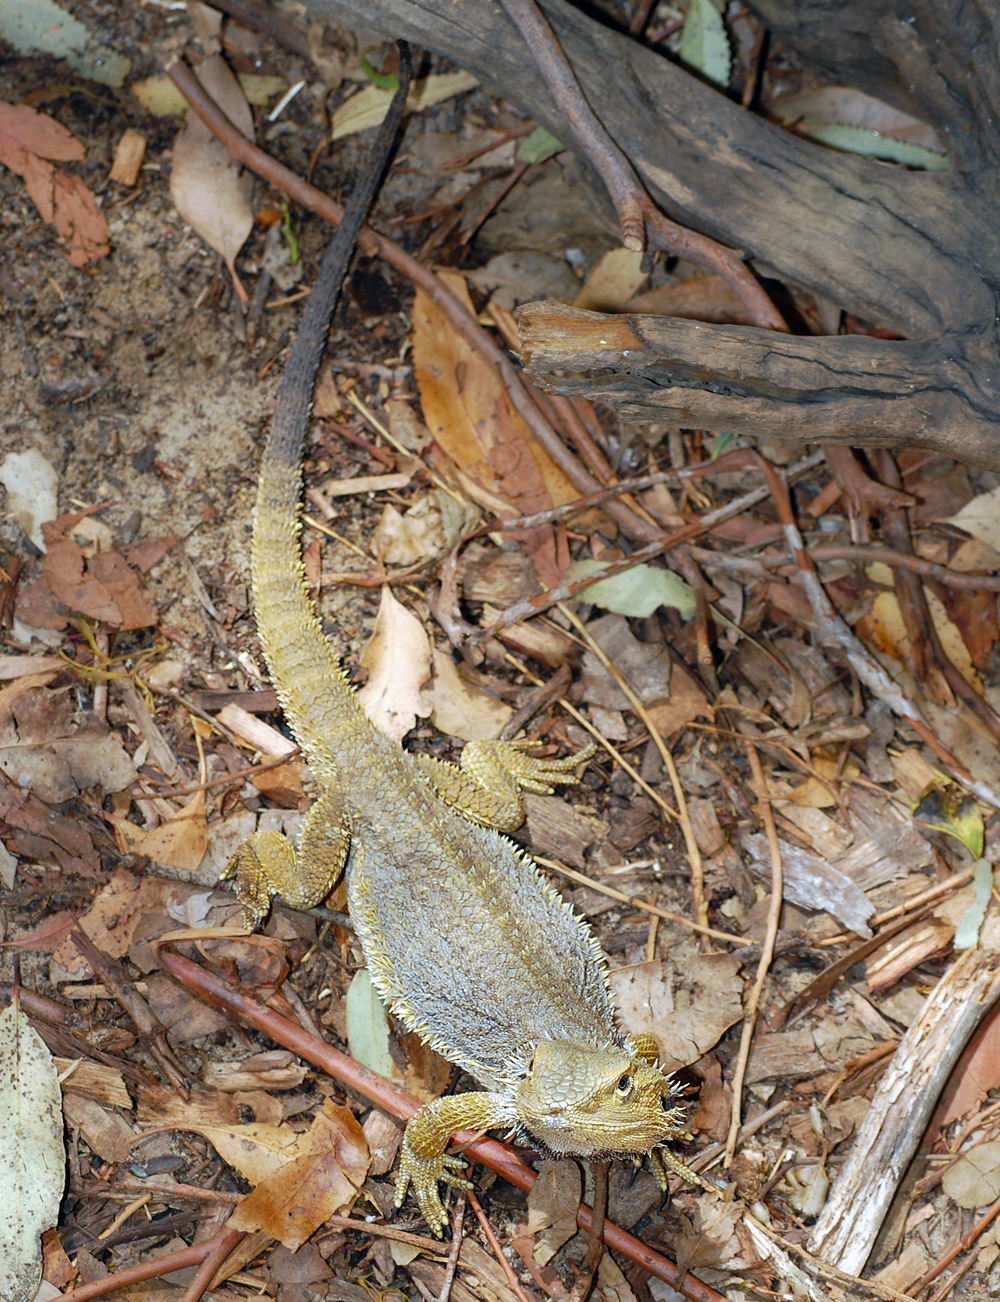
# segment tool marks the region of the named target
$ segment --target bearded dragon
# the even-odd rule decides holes
[[[321,792],[305,818],[298,850],[276,831],[260,830],[241,845],[223,874],[234,876],[248,929],[258,925],[278,892],[295,908],[322,902],[344,872],[350,911],[376,990],[400,1022],[483,1085],[483,1090],[448,1096],[425,1105],[405,1126],[395,1204],[411,1188],[435,1235],[446,1225],[438,1184],[465,1185],[461,1159],[445,1152],[453,1129],[504,1129],[536,1140],[550,1152],[584,1157],[648,1155],[664,1188],[666,1164],[699,1184],[698,1177],[659,1145],[684,1135],[687,1112],[677,1084],[660,1069],[652,1037],[625,1035],[614,1023],[604,957],[591,931],[508,836],[525,817],[518,790],[552,792],[552,782],[572,783],[593,748],[556,761],[532,757],[528,741],[483,741],[466,744],[458,767],[406,751],[369,722],[327,641],[307,593],[300,549],[301,463],[315,378],[340,285],[399,123],[407,60],[391,115],[324,259],[285,372],[259,475],[252,545],[253,593],[261,645],[281,706]]]

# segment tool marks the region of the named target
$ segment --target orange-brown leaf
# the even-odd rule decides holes
[[[367,1174],[370,1158],[363,1131],[348,1107],[339,1107],[327,1100],[306,1134],[300,1137],[295,1156],[260,1183],[238,1207],[228,1222],[230,1227],[248,1232],[260,1230],[280,1240],[289,1250],[294,1251],[332,1215],[353,1202]]]
[[[98,209],[94,195],[78,177],[58,169],[48,160],[79,161],[85,157],[84,148],[69,131],[54,119],[23,104],[15,105],[0,101],[0,162],[23,178],[29,194],[45,221],[54,224],[60,236],[70,242],[69,262],[76,267],[110,253],[109,232],[106,220]]]

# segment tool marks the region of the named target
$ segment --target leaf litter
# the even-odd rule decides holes
[[[724,1136],[749,951],[763,940],[772,868],[744,755],[747,736],[762,752],[787,883],[766,1005],[773,1013],[837,959],[844,969],[791,1026],[757,1029],[747,1076],[755,1100],[786,1109],[745,1145],[770,1171],[779,1158],[792,1169],[771,1197],[771,1209],[812,1209],[820,1150],[834,1178],[896,1047],[953,957],[956,929],[972,908],[986,941],[992,908],[953,813],[930,821],[925,801],[943,777],[939,759],[902,725],[885,733],[836,648],[819,645],[767,503],[756,504],[705,538],[701,589],[670,560],[636,568],[577,594],[571,608],[632,684],[675,757],[704,874],[711,927],[748,945],[703,942],[669,916],[694,919],[689,856],[656,737],[600,661],[557,610],[486,636],[505,608],[625,554],[633,544],[603,510],[558,516],[581,493],[553,464],[473,348],[426,300],[384,311],[365,303],[359,279],[330,342],[329,411],[360,443],[317,423],[307,471],[334,511],[316,548],[320,609],[352,672],[360,665],[393,733],[439,758],[454,758],[453,740],[496,735],[538,699],[529,732],[562,749],[580,745],[588,723],[610,742],[577,791],[529,799],[525,841],[586,875],[571,897],[601,934],[625,1026],[657,1034],[670,1065],[695,1067],[705,1123],[687,1157]],[[73,1159],[89,1185],[88,1224],[110,1226],[135,1168],[206,1186],[240,1167],[248,1130],[270,1125],[296,1157],[261,1171],[236,1220],[291,1244],[320,1244],[319,1262],[345,1289],[358,1274],[357,1237],[322,1221],[357,1198],[388,1214],[393,1189],[384,1172],[365,1177],[364,1137],[298,1057],[257,1071],[244,1032],[166,979],[156,958],[157,939],[184,926],[201,937],[180,942],[342,1039],[351,1030],[347,996],[360,958],[334,896],[324,945],[315,920],[277,906],[273,936],[249,941],[222,934],[238,920],[230,896],[210,890],[230,845],[268,818],[298,819],[312,795],[308,771],[266,767],[277,743],[231,727],[239,708],[278,718],[262,685],[246,597],[245,533],[252,497],[249,444],[232,474],[197,488],[198,448],[143,415],[159,357],[135,354],[123,371],[142,428],[117,427],[108,391],[88,398],[101,421],[58,466],[7,508],[44,554],[17,584],[18,659],[42,661],[0,705],[0,803],[12,888],[8,938],[53,954],[36,978],[61,1017],[78,1077],[113,1030],[118,1060],[131,1069],[136,1024],[63,935],[70,901],[97,947],[122,962],[188,1070],[190,1126],[141,1075],[113,1095],[67,1090]],[[466,245],[437,242],[451,285],[492,331],[519,300],[601,293],[603,307],[722,319],[735,309],[711,277],[657,263],[648,275],[615,248],[572,168],[572,155],[550,139],[518,159],[531,126],[478,90],[428,112],[409,149],[437,134],[423,177],[401,172],[388,218],[483,200],[480,184],[531,166]],[[128,339],[152,331],[144,351],[187,357],[199,402],[210,402],[213,383],[250,408],[277,371],[296,306],[266,307],[255,344],[230,343],[232,291],[195,239],[141,187],[133,205],[144,232],[168,230],[164,266],[184,287],[184,328],[169,326],[168,297],[129,316]],[[998,567],[991,478],[955,465],[899,458],[915,497],[913,552],[954,575],[990,575]],[[982,1051],[959,1110],[928,1132],[930,1177],[960,1151],[968,1151],[940,1180],[942,1205],[918,1223],[944,1243],[959,1208],[990,1197],[996,1049]],[[843,558],[818,562],[835,605],[911,694],[930,689],[910,669],[914,631],[899,607],[899,573]],[[604,409],[579,406],[563,433],[605,481],[690,467],[709,451],[702,432],[618,423]],[[572,1183],[546,1167],[528,1203],[497,1197],[490,1209],[501,1235],[528,1247],[536,1283],[558,1295],[574,1245]],[[264,234],[245,181],[188,163],[174,141],[173,171],[185,185],[213,178],[197,201],[210,217],[201,231],[252,291],[262,280]],[[684,1188],[664,1213],[651,1211],[650,1236],[705,1272],[753,1272],[735,1210],[716,1215],[704,1197]],[[997,692],[995,597],[925,582],[930,625],[966,682]],[[759,485],[753,471],[723,462],[700,477],[636,490],[636,500],[668,530]],[[809,547],[850,541],[834,471],[820,463],[794,486]],[[988,781],[995,742],[946,685],[933,688],[943,736]],[[450,1078],[388,1019],[380,1033],[395,1074],[435,1095]],[[109,291],[69,328],[124,341],[121,283]],[[292,109],[267,145],[305,172],[299,144],[318,142],[320,126]],[[409,1266],[361,1238],[379,1286],[405,1285]],[[549,700],[508,660],[511,650],[546,677],[565,664],[567,683]],[[323,233],[295,213],[308,287]],[[224,56],[250,100],[238,32],[224,27]],[[65,261],[33,251],[54,309]],[[407,614],[363,656],[361,649],[390,601]],[[492,1299],[485,1268],[459,1264],[461,1287]],[[110,223],[111,241],[137,254],[144,247],[119,213]],[[440,595],[430,581],[458,544],[456,586]],[[538,1255],[541,1207],[568,1237]],[[152,1213],[177,1212],[183,1198],[150,1183]],[[211,614],[172,547],[183,534]],[[989,864],[996,859],[990,809],[976,802]],[[391,592],[383,566],[427,566]],[[134,1134],[156,1116],[180,1127],[171,1137]],[[404,227],[427,241],[449,209]],[[434,438],[402,436],[401,405]],[[102,1257],[112,1270],[136,1260],[124,1242]],[[204,438],[217,465],[233,462],[230,445]],[[363,421],[353,391],[399,445]],[[138,175],[162,200],[166,178],[149,170]],[[66,1262],[87,1260],[65,1225]],[[439,596],[444,638],[423,613]],[[604,1277],[602,1287],[628,1299],[629,1283]],[[853,961],[870,929],[886,939]],[[541,513],[542,522],[505,530],[506,521]],[[2,451],[34,459],[39,450],[21,442]],[[33,1006],[28,1015],[51,1035],[54,1023]],[[352,572],[375,583],[345,588]]]

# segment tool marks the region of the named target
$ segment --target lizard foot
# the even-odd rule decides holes
[[[238,847],[221,874],[219,881],[235,876],[237,897],[243,909],[243,925],[252,932],[269,911],[271,897],[277,888],[274,884],[274,878],[294,872],[295,858],[294,849],[284,836],[274,830],[263,830],[254,833]]]
[[[652,1172],[664,1193],[668,1188],[668,1169],[695,1186],[706,1190],[710,1188],[699,1174],[682,1162],[671,1152],[664,1148],[657,1148],[649,1152],[647,1159]],[[675,1138],[690,1140],[692,1136],[678,1132]]]
[[[473,1188],[471,1182],[456,1174],[457,1170],[466,1166],[464,1159],[457,1155],[443,1154],[433,1157],[420,1157],[404,1140],[400,1160],[394,1203],[397,1208],[401,1206],[410,1185],[419,1207],[434,1235],[440,1238],[447,1223],[447,1219],[438,1191],[439,1182],[462,1188]]]
[[[513,741],[488,743],[497,748],[497,760],[502,763],[518,788],[544,794],[552,794],[555,785],[572,785],[579,781],[575,771],[595,753],[596,747],[592,742],[579,751],[561,759],[551,758],[539,759],[525,753],[543,743],[535,740],[517,740]]]

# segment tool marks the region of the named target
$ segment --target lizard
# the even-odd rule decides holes
[[[552,783],[573,783],[592,746],[563,759],[536,759],[528,741],[469,741],[457,766],[407,751],[370,723],[324,633],[306,587],[300,544],[302,463],[315,379],[344,276],[398,129],[409,72],[409,55],[401,53],[400,90],[323,260],[287,364],[260,467],[252,539],[252,587],[260,643],[280,704],[320,790],[303,823],[298,849],[274,830],[259,830],[240,845],[222,874],[234,877],[246,928],[258,926],[278,893],[295,908],[322,902],[345,873],[349,911],[377,992],[399,1021],[484,1087],[426,1103],[409,1121],[404,1132],[395,1200],[400,1207],[409,1186],[434,1234],[442,1235],[446,1220],[438,1184],[471,1187],[460,1172],[464,1160],[446,1152],[452,1130],[506,1129],[556,1155],[647,1157],[665,1190],[667,1166],[700,1185],[701,1180],[662,1145],[686,1135],[687,1106],[676,1081],[662,1071],[652,1036],[628,1036],[614,1022],[606,962],[593,933],[508,835],[525,819],[519,791],[552,792]]]

